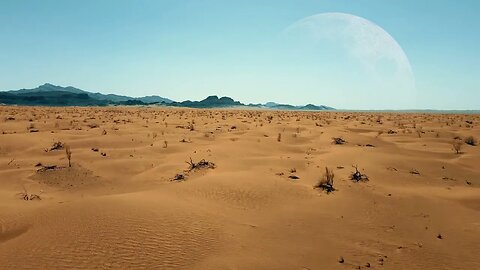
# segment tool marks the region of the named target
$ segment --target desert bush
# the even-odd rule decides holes
[[[36,200],[41,200],[41,198],[40,196],[42,192],[39,194],[29,194],[26,188],[24,186],[23,189],[24,191],[17,194],[20,198],[27,201]]]
[[[65,151],[67,159],[68,159],[68,164],[70,168],[71,166],[71,156],[72,152],[71,151],[70,146],[66,145],[68,146],[65,146]]]
[[[188,171],[191,171],[199,169],[213,169],[216,167],[214,163],[207,161],[204,159],[203,159],[196,163],[190,158],[190,161],[187,161],[187,164],[189,164],[189,168]]]
[[[412,169],[408,172],[411,174],[418,175],[420,175],[420,172],[416,169]]]
[[[314,188],[318,188],[323,190],[327,192],[328,193],[335,191],[335,188],[333,187],[334,179],[334,174],[332,170],[331,170],[327,167],[325,167],[325,172],[322,178],[322,179],[319,180],[317,184],[314,185]]]
[[[417,127],[419,128],[415,128],[417,129],[415,130],[417,134],[418,138],[421,138],[423,131],[421,127]]]
[[[332,139],[332,143],[337,145],[341,145],[346,143],[346,141],[340,137],[333,137]]]
[[[51,145],[50,149],[45,149],[45,153],[46,152],[52,151],[59,150],[63,149],[65,145],[60,141],[56,141],[58,142],[54,142],[52,146]]]
[[[476,141],[474,137],[472,136],[468,136],[470,137],[465,138],[464,142],[469,145],[474,146],[476,145]]]
[[[40,163],[39,163],[34,166],[38,167],[42,167],[36,171],[38,172],[43,172],[47,171],[54,170],[58,169],[57,165],[43,165]]]
[[[453,150],[454,150],[456,154],[460,154],[461,153],[461,149],[463,144],[463,142],[459,140],[454,140],[452,143]]]
[[[175,181],[181,181],[185,180],[185,175],[183,174],[176,174],[172,180]]]
[[[369,181],[369,179],[367,175],[363,174],[358,170],[358,166],[352,166],[355,170],[356,171],[352,173],[350,177],[350,179],[354,181],[355,182],[365,181]]]

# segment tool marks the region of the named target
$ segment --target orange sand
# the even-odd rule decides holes
[[[354,269],[358,268],[389,269],[480,269],[480,146],[463,145],[459,155],[451,148],[455,137],[480,136],[480,115],[462,115],[326,112],[300,112],[107,107],[95,108],[0,107],[0,269]],[[327,166],[335,171],[334,191],[330,194],[312,187],[322,176]],[[190,156],[195,163],[203,159],[216,164],[214,169],[201,169],[187,173],[185,181],[170,181],[178,174],[188,169]],[[45,151],[58,141],[68,144],[72,152],[72,167],[68,168],[65,149]],[[355,183],[349,179],[353,164],[371,181]],[[29,194],[39,194],[42,200],[23,200],[19,194],[24,186]],[[57,169],[37,172],[36,163],[61,166]],[[332,145],[332,137],[341,137],[348,142],[343,145]]]

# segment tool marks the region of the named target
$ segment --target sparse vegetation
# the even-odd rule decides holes
[[[420,172],[416,169],[412,169],[408,172],[411,174],[418,175],[420,175]]]
[[[65,145],[65,150],[66,156],[68,160],[68,166],[71,167],[71,157],[72,153],[70,148],[71,147],[67,145],[66,147]]]
[[[38,167],[42,167],[36,171],[38,172],[42,172],[52,170],[56,170],[58,168],[57,165],[43,165],[40,163],[39,163],[35,166]]]
[[[213,169],[215,168],[215,164],[204,159],[203,159],[196,163],[190,158],[190,161],[185,162],[190,165],[189,166],[188,172],[200,169]]]
[[[363,174],[358,170],[358,166],[354,165],[356,166],[352,166],[355,170],[356,171],[352,173],[350,177],[350,179],[354,181],[355,182],[357,182],[364,181],[362,182],[369,181],[369,180],[368,176],[365,174]]]
[[[346,143],[346,142],[343,138],[339,137],[333,137],[332,139],[332,143],[337,145],[341,145]]]
[[[57,141],[56,143],[55,141],[50,149],[47,149],[45,150],[46,152],[51,151],[60,150],[64,148],[64,143],[60,142],[62,141]]]
[[[176,174],[172,180],[177,181],[181,181],[185,180],[185,175],[183,174]]]
[[[203,169],[213,169],[217,167],[214,163],[207,161],[203,159],[198,162],[194,162],[191,157],[190,160],[185,162],[189,165],[189,166],[187,170],[186,170],[182,173],[177,174],[173,177],[172,181],[184,181],[189,173],[195,171]]]
[[[415,131],[417,134],[418,138],[421,138],[423,133],[424,133],[421,127],[419,127],[415,129]]]
[[[41,190],[40,194],[32,194],[34,193],[29,194],[26,188],[23,185],[23,192],[18,193],[17,196],[18,196],[22,199],[26,201],[38,200],[42,200],[41,199],[40,195],[43,193]]]
[[[335,191],[335,189],[333,185],[334,183],[334,175],[335,177],[333,170],[332,170],[327,167],[325,167],[325,172],[323,176],[318,182],[318,183],[314,185],[314,188],[319,189],[321,189],[327,192],[328,193]]]
[[[470,136],[466,137],[464,141],[466,145],[467,144],[473,146],[475,146],[477,143],[474,137],[473,136]]]
[[[461,154],[461,151],[463,143],[461,140],[454,140],[452,143],[453,150],[454,150],[456,154]]]

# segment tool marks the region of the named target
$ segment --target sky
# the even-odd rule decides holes
[[[0,91],[35,87],[48,82],[56,85],[71,86],[90,91],[134,96],[157,95],[175,100],[200,100],[210,95],[228,96],[245,103],[263,103],[271,101],[299,105],[310,103],[344,109],[480,109],[480,0],[390,0],[314,0],[255,0],[230,1],[226,0],[156,0],[152,1],[92,0],[0,0]]]

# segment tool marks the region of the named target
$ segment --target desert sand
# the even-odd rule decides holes
[[[284,111],[171,109],[159,107],[115,107],[67,108],[2,106],[0,113],[0,269],[368,269],[480,269],[480,147],[464,143],[469,136],[480,139],[480,115],[344,112],[288,112]],[[334,172],[333,193],[314,187],[325,173],[325,166]],[[359,182],[351,180],[356,165],[362,177]],[[335,144],[331,138],[342,138],[346,143]],[[67,157],[67,148],[71,154],[71,168]],[[458,153],[453,146],[456,142],[459,146]]]

